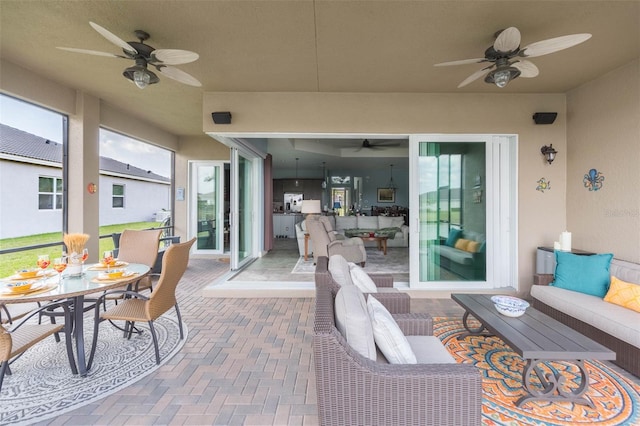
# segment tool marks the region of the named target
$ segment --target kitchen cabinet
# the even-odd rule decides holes
[[[295,229],[295,224],[303,220],[303,215],[299,214],[273,214],[273,222],[274,238],[296,238]]]

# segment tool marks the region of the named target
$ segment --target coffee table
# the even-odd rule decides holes
[[[588,389],[589,383],[588,372],[584,366],[584,360],[615,360],[617,354],[609,349],[539,311],[531,307],[527,308],[525,314],[516,318],[504,316],[496,311],[490,295],[484,294],[451,294],[452,299],[464,308],[463,323],[468,333],[457,337],[462,339],[471,335],[497,335],[527,362],[522,373],[522,381],[527,394],[515,401],[518,407],[531,400],[554,401],[567,401],[585,404],[595,409],[593,402],[583,396]],[[574,389],[569,389],[565,386],[566,378],[560,371],[552,368],[553,373],[545,373],[540,366],[549,361],[565,361],[576,365],[580,372],[581,378],[579,386]],[[468,321],[470,314],[482,324],[478,327],[469,326]],[[543,386],[534,385],[531,379],[534,372]]]
[[[383,255],[387,255],[387,243],[388,237],[386,236],[372,236],[360,235],[356,235],[354,236],[360,238],[364,241],[375,241],[377,244],[377,249],[383,251]]]

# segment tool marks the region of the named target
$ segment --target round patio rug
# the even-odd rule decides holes
[[[0,424],[27,424],[52,418],[105,397],[136,382],[159,368],[156,364],[152,338],[147,325],[140,323],[135,325],[143,330],[143,334],[134,334],[130,340],[124,339],[122,331],[118,330],[107,322],[100,324],[98,346],[92,368],[85,378],[72,374],[68,362],[63,335],[59,344],[52,337],[34,346],[11,365],[12,375],[6,375],[0,395]],[[160,350],[161,365],[165,363],[181,349],[187,338],[187,328],[183,321],[184,339],[180,340],[177,318],[166,314],[154,322]],[[93,321],[88,319],[85,323],[85,343],[89,351],[93,330]]]
[[[521,376],[525,363],[523,359],[514,352],[498,337],[470,336],[458,341],[457,336],[465,332],[461,319],[437,318],[434,322],[434,335],[438,336],[458,363],[470,363],[476,365],[483,373],[483,425],[578,425],[582,424],[599,425],[640,425],[640,386],[617,372],[606,363],[595,361],[585,361],[585,366],[589,374],[589,388],[585,396],[595,404],[595,410],[585,405],[568,402],[553,402],[531,401],[518,408],[514,404],[524,393]],[[578,369],[570,363],[562,362],[549,362],[548,367],[562,372],[567,378],[567,386],[571,388],[578,387],[580,380]]]

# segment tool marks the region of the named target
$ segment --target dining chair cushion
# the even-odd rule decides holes
[[[44,324],[32,325],[28,324],[21,327],[11,334],[11,353],[8,358],[0,359],[0,360],[5,361],[25,351],[37,343],[56,332],[60,332],[64,329],[64,324]]]
[[[407,339],[390,313],[372,294],[367,301],[367,309],[370,317],[375,343],[386,358],[390,364],[417,364],[417,359]]]
[[[349,265],[345,258],[341,255],[333,255],[329,257],[328,269],[333,279],[338,285],[342,286],[349,285],[353,285],[354,283],[352,279]]]
[[[376,347],[371,323],[363,293],[354,285],[341,287],[335,298],[335,316],[336,326],[349,345],[356,351],[363,356],[372,360],[376,360]]]

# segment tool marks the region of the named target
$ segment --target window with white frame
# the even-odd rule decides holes
[[[38,189],[38,206],[39,210],[61,210],[63,203],[63,191],[62,178],[39,176]]]
[[[125,185],[117,184],[112,184],[112,208],[124,208],[125,196]]]

